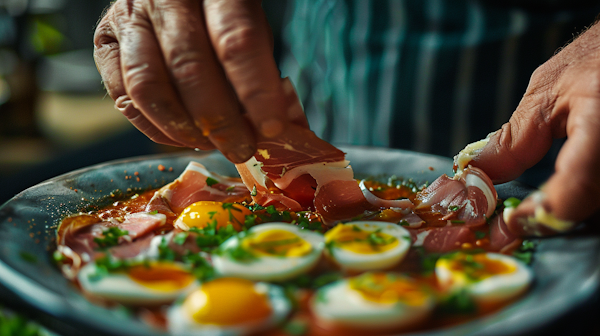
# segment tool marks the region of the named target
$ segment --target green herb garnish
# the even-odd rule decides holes
[[[120,237],[128,235],[128,231],[122,230],[115,226],[109,228],[103,232],[103,238],[94,238],[94,242],[97,244],[100,249],[106,249],[106,248],[118,245],[119,236]]]
[[[446,297],[442,299],[439,305],[439,310],[444,313],[449,314],[470,314],[476,312],[477,308],[476,304],[470,296],[466,290],[461,290],[453,293]]]
[[[517,198],[513,197],[510,197],[503,202],[503,203],[506,208],[516,208],[521,202],[522,201]]]
[[[219,183],[219,181],[211,177],[207,177],[206,180],[207,185],[210,187],[218,183]]]
[[[33,264],[37,263],[37,257],[31,253],[26,251],[21,251],[19,254],[20,258],[25,261]]]
[[[173,238],[173,242],[178,245],[183,245],[187,239],[189,235],[189,233],[187,232],[180,232],[176,234],[175,234]]]

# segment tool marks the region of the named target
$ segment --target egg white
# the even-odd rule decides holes
[[[323,327],[334,326],[355,327],[369,329],[387,329],[407,327],[418,323],[426,319],[435,306],[435,299],[433,295],[427,294],[426,299],[422,305],[412,306],[402,302],[388,303],[378,303],[365,299],[362,294],[350,287],[348,279],[343,279],[321,288],[313,297],[311,301],[311,309],[318,321]]]
[[[291,305],[282,288],[268,283],[256,283],[255,287],[257,291],[266,293],[272,310],[272,314],[264,320],[258,322],[224,326],[215,324],[201,324],[195,321],[185,310],[182,305],[183,300],[170,307],[167,313],[168,328],[171,335],[178,336],[204,336],[208,335],[215,336],[233,336],[255,334],[263,330],[266,330],[282,322],[287,316],[291,309]],[[230,303],[235,305],[235,302]]]
[[[313,231],[300,229],[298,226],[287,223],[268,223],[255,226],[249,230],[250,234],[263,232],[276,229],[292,232],[312,245],[312,250],[306,255],[298,257],[274,256],[257,256],[256,260],[245,262],[232,259],[225,254],[214,254],[212,257],[213,266],[217,273],[223,276],[232,276],[257,281],[280,281],[292,278],[308,271],[315,266],[321,256],[324,245],[324,240],[321,234]],[[236,248],[241,242],[237,236],[233,236],[221,245],[220,249],[224,251],[228,249]]]
[[[78,275],[78,280],[81,286],[84,291],[98,297],[124,304],[133,305],[154,305],[172,302],[177,299],[180,295],[191,292],[198,284],[197,280],[192,281],[188,286],[172,291],[164,291],[154,290],[138,283],[131,279],[127,274],[119,272],[110,273],[97,279],[92,279],[97,270],[96,263],[89,263],[81,269]]]
[[[371,232],[381,229],[380,233],[385,233],[398,239],[398,246],[386,251],[372,254],[367,254],[357,253],[340,247],[335,244],[327,250],[327,256],[334,260],[342,269],[359,271],[378,270],[386,269],[398,264],[404,259],[411,245],[411,237],[409,231],[394,223],[390,223],[377,221],[356,221],[347,223],[344,225],[354,225],[364,231]]]
[[[477,302],[482,303],[499,303],[513,299],[522,294],[530,285],[533,279],[533,274],[530,268],[517,259],[506,255],[495,253],[485,253],[488,259],[493,260],[498,260],[515,268],[514,272],[502,274],[493,275],[478,281],[470,281],[461,276],[459,271],[455,271],[450,269],[444,265],[441,259],[436,262],[435,271],[438,280],[442,287],[449,291],[464,290]]]

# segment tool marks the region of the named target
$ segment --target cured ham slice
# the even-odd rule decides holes
[[[149,203],[150,208],[146,207],[147,211],[153,207],[161,212],[160,208],[165,205],[173,212],[179,213],[193,203],[200,201],[237,202],[243,201],[250,198],[250,193],[244,184],[239,179],[228,177],[224,177],[208,171],[202,164],[191,161],[182,174],[173,182],[159,189]],[[163,200],[164,204],[160,202]]]
[[[110,221],[101,221],[98,217],[86,215],[77,216],[64,220],[58,233],[58,241],[59,245],[68,247],[70,251],[82,257],[83,261],[90,261],[100,254],[104,254],[106,252],[100,249],[94,239],[103,239],[106,231],[113,227],[117,227],[122,230],[127,231],[127,234],[118,238],[119,246],[108,248],[109,253],[122,258],[128,258],[133,257],[148,246],[155,230],[165,224],[166,216],[162,214],[135,213],[127,215],[122,223],[114,219]]]
[[[432,229],[421,231],[415,235],[416,239],[420,238],[422,246],[429,252],[439,253],[443,253],[455,250],[460,249],[463,244],[467,243],[475,246],[476,237],[474,232],[470,228],[463,226],[449,226],[445,227],[435,228]]]
[[[489,178],[482,170],[470,166],[461,173],[452,178],[444,174],[436,180],[427,188],[419,193],[416,198],[417,205],[414,211],[421,216],[428,216],[432,218],[436,218],[443,225],[448,221],[462,224],[472,227],[485,224],[487,218],[491,218],[495,210],[497,199],[497,194],[492,182]]]
[[[340,206],[345,209],[354,204],[356,198],[364,198],[357,183],[354,179],[352,170],[345,158],[345,154],[334,146],[319,138],[311,130],[295,125],[290,125],[282,136],[272,139],[258,137],[258,149],[254,157],[245,163],[236,165],[242,179],[248,188],[253,191],[252,196],[255,202],[264,206],[272,205],[281,210],[289,210],[296,211],[312,209],[320,210],[316,205],[316,199],[332,198],[325,201],[322,205],[330,207]],[[330,192],[322,192],[323,188],[331,182],[341,183],[346,182],[345,192],[337,196]],[[339,204],[349,199],[353,199],[350,204]]]
[[[490,251],[504,252],[511,249],[518,247],[522,242],[520,238],[510,231],[503,218],[502,214],[492,218],[490,222],[490,243],[489,247]]]

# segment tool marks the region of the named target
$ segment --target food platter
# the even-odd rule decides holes
[[[91,303],[63,276],[52,260],[56,224],[64,216],[84,209],[90,204],[109,204],[112,195],[160,187],[176,178],[191,160],[199,161],[210,170],[229,176],[237,175],[235,168],[218,153],[185,153],[135,158],[111,162],[83,169],[54,178],[24,191],[0,207],[0,283],[33,307],[73,326],[82,334],[141,335],[162,335],[143,323],[136,320],[120,309],[106,309]],[[557,319],[581,304],[598,289],[600,273],[600,238],[573,235],[540,240],[532,266],[536,276],[534,286],[524,298],[492,315],[453,327],[417,334],[428,335],[481,335],[525,333],[536,330]],[[432,181],[443,173],[451,174],[452,161],[446,158],[398,150],[358,147],[342,147],[359,177],[395,174],[419,182]],[[515,197],[522,198],[532,189],[516,182],[496,186],[500,198]]]

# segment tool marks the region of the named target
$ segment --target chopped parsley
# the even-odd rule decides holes
[[[302,336],[306,334],[308,330],[308,324],[306,321],[299,319],[293,319],[283,325],[282,329],[285,334],[291,336]]]
[[[454,206],[449,206],[448,209],[449,210],[453,212],[458,211],[460,208],[460,206],[456,205],[452,205]]]
[[[180,232],[176,234],[175,234],[173,238],[173,242],[178,245],[183,245],[187,239],[189,235],[189,233],[187,232]]]
[[[158,210],[154,210],[148,213],[151,215],[155,215],[158,214]]]
[[[482,231],[476,231],[475,234],[476,239],[481,239],[485,237],[486,235],[486,233]]]
[[[229,186],[225,189],[227,192],[230,192],[234,190],[235,188],[235,186],[233,185]]]
[[[307,218],[303,216],[297,216],[299,217],[291,222],[293,224],[297,224],[300,228],[314,231],[318,231],[322,230],[322,223],[319,221],[311,221]]]
[[[251,194],[252,197],[257,196],[257,190],[256,185],[254,185],[252,190],[250,194]]]
[[[517,250],[513,252],[513,256],[521,261],[526,264],[531,264],[533,260],[533,253],[537,245],[537,243],[533,241],[528,240],[524,240],[521,245]]]
[[[229,224],[225,227],[218,227],[217,221],[214,220],[205,227],[203,228],[194,227],[190,228],[189,232],[196,234],[196,244],[201,250],[209,252],[220,245],[226,240],[233,236],[237,233],[234,228],[232,224]]]
[[[465,289],[457,291],[447,296],[442,299],[439,305],[439,310],[444,313],[449,314],[469,314],[473,313],[477,311],[477,305],[471,297]]]
[[[224,255],[227,256],[232,259],[243,263],[249,263],[255,261],[257,258],[253,253],[247,250],[240,244],[235,247],[226,249],[226,250],[220,252]]]
[[[410,223],[406,220],[401,220],[398,224],[401,226],[410,226]]]
[[[213,267],[207,262],[205,258],[198,253],[194,253],[187,251],[182,257],[182,261],[191,268],[191,273],[200,281],[206,281],[211,279],[215,277],[215,272]]]
[[[219,181],[211,177],[207,177],[206,180],[207,185],[210,187],[212,187],[214,185],[219,183]]]
[[[37,263],[37,257],[31,253],[27,251],[21,251],[19,254],[20,258],[25,261],[33,264]]]
[[[168,245],[168,241],[163,237],[158,247],[159,256],[159,260],[172,261],[174,261],[176,257],[175,253]]]
[[[521,202],[522,201],[517,198],[513,197],[510,197],[503,202],[503,203],[505,207],[510,208],[516,208]]]
[[[109,228],[103,232],[103,238],[94,238],[94,242],[97,244],[99,249],[106,249],[106,248],[118,245],[119,237],[128,235],[128,231],[122,230],[115,226]]]

